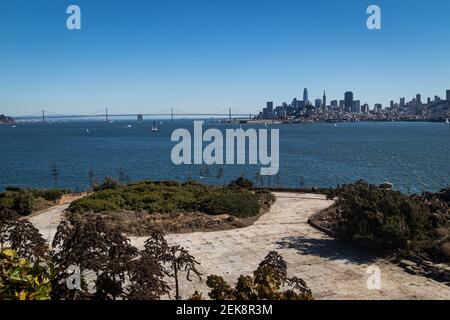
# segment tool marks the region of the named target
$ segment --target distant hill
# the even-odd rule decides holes
[[[16,122],[11,118],[2,114],[0,116],[0,124],[13,124]]]

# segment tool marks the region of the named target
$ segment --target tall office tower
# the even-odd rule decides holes
[[[353,93],[349,91],[345,93],[344,102],[345,100],[345,111],[350,112],[352,111],[353,103]]]
[[[400,98],[400,106],[401,108],[405,107],[405,98]]]
[[[430,105],[431,103],[431,99],[429,96],[427,99],[427,105]]]
[[[355,100],[353,103],[353,112],[357,113],[357,114],[361,113],[361,104],[360,100]]]
[[[339,100],[339,106],[340,108],[344,108],[345,106],[345,101],[343,100]]]
[[[304,88],[303,97],[304,106],[308,105],[309,103],[308,93],[308,89],[306,88]]]
[[[327,103],[325,89],[324,91],[323,98],[322,103],[323,101],[323,107],[326,108],[327,107]]]
[[[447,90],[446,93],[446,101],[449,102],[450,102],[450,90]]]
[[[267,101],[267,106],[266,106],[268,111],[271,112],[273,111],[273,102],[269,101],[268,103]]]
[[[440,101],[440,97],[436,95],[435,94],[434,101],[435,103],[439,103]]]
[[[418,94],[416,96],[416,106],[420,106],[422,105],[421,96],[422,95]]]
[[[390,102],[390,108],[393,108],[394,106],[394,102],[392,99]]]

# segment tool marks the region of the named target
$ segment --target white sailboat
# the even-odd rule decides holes
[[[159,130],[157,126],[155,121],[153,121],[152,127],[152,131],[154,131],[155,132]]]
[[[446,120],[446,124],[450,124],[450,122],[448,118]]]

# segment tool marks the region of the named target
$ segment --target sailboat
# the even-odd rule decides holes
[[[90,130],[88,129],[86,129],[86,133],[89,134],[90,132]]]
[[[450,124],[450,122],[448,118],[446,120],[446,124]]]
[[[158,128],[155,121],[153,121],[152,127],[152,131],[156,132],[157,130],[158,132]]]

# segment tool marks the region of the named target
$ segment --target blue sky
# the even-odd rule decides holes
[[[402,96],[409,98],[420,92],[425,98],[437,94],[444,98],[446,89],[450,89],[450,0],[393,0],[385,1],[345,0],[341,1],[261,0],[194,0],[186,1],[164,0],[70,0],[9,1],[1,0],[0,5],[0,113],[15,115],[32,114],[44,108],[57,113],[90,113],[106,107],[122,112],[155,112],[169,108],[202,112],[213,112],[231,107],[242,112],[253,112],[262,108],[267,100],[279,103],[301,96],[304,87],[308,87],[311,99],[321,96],[325,88],[329,99],[342,99],[345,91],[350,90],[363,102],[385,104]],[[382,31],[371,31],[366,28],[366,10],[369,4],[378,4],[382,10]],[[82,31],[66,30],[66,7],[71,4],[80,5],[82,12]]]

